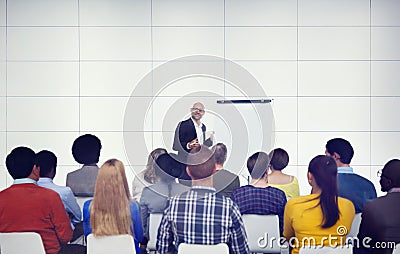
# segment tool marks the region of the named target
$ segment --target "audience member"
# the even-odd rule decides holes
[[[0,232],[35,232],[40,234],[46,253],[50,254],[65,253],[60,251],[62,246],[70,241],[73,233],[69,219],[59,195],[52,190],[40,187],[37,184],[40,174],[40,168],[36,164],[36,155],[30,148],[24,147],[16,147],[6,158],[6,166],[9,173],[14,180],[13,184],[8,188],[0,192]]]
[[[280,231],[282,234],[283,228],[283,216],[285,207],[287,200],[285,194],[282,190],[269,186],[268,181],[268,176],[269,156],[263,152],[257,152],[248,158],[247,163],[247,167],[251,177],[251,181],[249,185],[243,186],[234,190],[231,196],[231,198],[239,207],[241,214],[253,214],[268,215],[273,214],[278,215]]]
[[[213,150],[216,162],[216,172],[213,177],[214,187],[217,192],[225,196],[230,197],[234,189],[240,187],[240,182],[238,176],[225,169],[224,168],[224,164],[227,158],[227,147],[222,143],[217,143],[213,148]]]
[[[143,188],[152,184],[154,184],[158,181],[157,177],[155,173],[155,162],[158,157],[159,156],[163,154],[167,153],[167,150],[163,148],[155,148],[148,156],[147,164],[144,170],[135,175],[134,181],[133,179],[132,184],[132,193],[133,199],[138,200],[139,200],[142,194]]]
[[[355,249],[353,253],[391,254],[395,243],[400,243],[400,160],[394,159],[386,163],[383,169],[379,172],[381,189],[383,192],[387,192],[387,196],[380,197],[369,202],[365,205],[362,214],[362,218],[358,235],[358,242],[360,249]],[[368,238],[371,239],[367,241],[363,238]],[[365,245],[366,242],[369,246],[369,248]]]
[[[142,240],[143,234],[138,204],[130,199],[130,194],[123,163],[116,159],[110,159],[103,164],[99,170],[93,199],[85,202],[83,209],[83,219],[84,233],[87,237],[91,232],[95,236],[115,235],[124,234],[131,234],[134,238],[136,253],[140,253],[139,244]]]
[[[160,181],[154,184],[144,188],[140,200],[141,215],[143,226],[144,236],[141,245],[141,249],[145,249],[149,238],[149,218],[151,213],[162,213],[169,204],[170,198],[189,190],[189,187],[176,183],[175,180],[181,174],[182,168],[186,166],[176,160],[176,154],[162,154],[156,159],[156,163],[154,166],[156,176]]]
[[[291,243],[295,245],[291,254],[297,254],[303,245],[327,246],[339,246],[345,244],[345,240],[347,233],[350,229],[355,213],[354,207],[350,200],[338,197],[337,182],[337,167],[335,161],[330,157],[323,155],[318,155],[312,159],[308,167],[308,174],[307,172],[308,181],[312,188],[312,191],[310,195],[292,198],[288,202],[285,209],[284,218],[284,237]],[[289,238],[296,237],[297,241],[294,242]]]
[[[160,254],[176,252],[180,243],[211,245],[221,243],[226,243],[229,247],[230,253],[241,254],[249,253],[247,237],[239,209],[230,199],[217,193],[213,187],[213,178],[212,176],[216,169],[213,153],[206,146],[199,146],[192,149],[188,158],[187,174],[192,178],[192,186],[191,190],[175,197],[171,198],[170,204],[164,212],[162,220],[158,230],[157,249]]]
[[[94,193],[94,188],[96,181],[98,173],[98,168],[97,164],[99,160],[101,147],[101,143],[99,139],[95,136],[90,134],[86,134],[77,138],[74,142],[72,148],[72,153],[74,158],[78,163],[83,164],[83,167],[79,169],[72,172],[68,173],[66,181],[66,186],[70,187],[73,192],[75,196],[88,197],[92,197]]]
[[[326,145],[326,149],[325,154],[334,158],[338,167],[338,192],[340,197],[346,198],[352,201],[355,207],[356,213],[360,213],[363,209],[365,204],[369,201],[376,198],[377,194],[374,186],[372,182],[365,178],[359,175],[355,174],[352,167],[350,167],[350,163],[353,157],[354,153],[353,147],[351,145],[347,140],[340,138],[335,138],[328,141]]]
[[[38,183],[39,186],[47,188],[53,190],[58,193],[64,205],[65,209],[71,220],[71,225],[74,230],[74,234],[71,241],[73,241],[77,238],[83,234],[82,220],[82,216],[81,209],[73,193],[69,187],[61,186],[54,184],[53,180],[56,174],[57,161],[57,157],[53,152],[45,150],[41,150],[37,155],[37,164],[40,168],[40,177]]]
[[[268,182],[270,186],[280,189],[285,192],[287,198],[296,197],[300,195],[298,180],[295,176],[285,174],[281,171],[289,164],[289,155],[284,149],[280,148],[276,148],[270,152],[269,156],[271,159],[269,167],[271,171],[268,177]]]

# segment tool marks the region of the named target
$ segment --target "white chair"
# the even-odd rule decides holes
[[[316,246],[318,247],[309,246],[300,248],[299,254],[351,254],[353,253],[353,249],[352,245],[344,245],[346,246],[331,247],[327,247],[327,246],[322,247]]]
[[[45,251],[42,240],[39,234],[34,232],[16,232],[14,233],[0,233],[0,253],[3,254],[45,254]]]
[[[400,254],[400,243],[398,243],[393,250],[392,254]]]
[[[87,238],[87,254],[108,254],[112,253],[125,254],[136,254],[136,252],[133,237],[130,235],[118,235],[106,236],[96,237],[92,234],[89,234]]]
[[[347,236],[347,238],[353,238],[357,237],[358,234],[361,221],[361,213],[356,213],[352,223],[350,231]]]
[[[280,253],[286,249],[288,248],[281,248],[280,238],[279,223],[279,219],[277,215],[267,215],[247,214],[243,214],[242,217],[247,235],[250,252],[263,253]]]
[[[151,213],[149,219],[149,240],[147,244],[147,249],[149,249],[151,251],[155,251],[156,249],[156,245],[158,229],[162,219],[162,214],[160,213]]]
[[[81,211],[83,210],[83,206],[86,201],[94,198],[92,197],[77,197],[76,195],[75,199],[76,197],[77,202],[80,207]]]
[[[229,249],[227,245],[228,244],[222,243],[214,245],[205,245],[191,244],[181,243],[178,247],[178,254],[225,254],[229,254]]]

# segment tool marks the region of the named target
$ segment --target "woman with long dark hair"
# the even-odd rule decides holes
[[[332,247],[345,244],[345,238],[350,229],[355,214],[355,210],[352,202],[344,198],[338,197],[337,178],[337,166],[335,161],[330,157],[323,155],[318,155],[312,159],[309,165],[307,173],[308,181],[312,188],[311,194],[306,196],[298,197],[290,199],[286,206],[284,216],[284,235],[291,245],[295,245],[291,254],[297,254],[303,245],[324,246],[330,246]]]

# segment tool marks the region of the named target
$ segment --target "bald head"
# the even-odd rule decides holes
[[[197,102],[193,104],[193,108],[199,108],[204,109],[204,105],[200,102]]]
[[[202,118],[205,113],[205,108],[203,104],[199,102],[195,102],[197,103],[194,103],[191,109],[191,117],[196,121],[199,123],[201,118]]]

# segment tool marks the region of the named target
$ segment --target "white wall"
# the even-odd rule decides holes
[[[286,172],[298,175],[303,195],[309,192],[305,177],[308,161],[317,154],[322,154],[327,140],[334,137],[344,137],[352,143],[356,152],[352,164],[357,172],[369,178],[378,186],[377,172],[390,158],[399,157],[400,127],[396,112],[400,105],[400,15],[400,1],[394,0],[212,0],[205,1],[151,0],[132,1],[125,0],[0,0],[0,190],[13,183],[4,166],[5,155],[15,146],[26,145],[37,151],[47,149],[54,151],[60,160],[56,183],[64,184],[66,174],[78,167],[71,154],[72,141],[81,134],[92,133],[101,138],[103,146],[101,162],[113,156],[126,162],[129,180],[144,166],[148,152],[170,139],[175,123],[166,123],[161,114],[183,96],[200,88],[216,89],[222,99],[235,96],[229,85],[223,82],[214,85],[208,80],[199,80],[192,85],[171,86],[167,92],[156,95],[152,83],[146,95],[131,94],[137,83],[154,68],[174,58],[196,54],[217,56],[229,59],[243,66],[259,81],[268,97],[273,98],[272,108],[274,113],[276,145],[285,148],[290,153],[290,165]],[[144,120],[147,128],[131,131],[123,138],[125,108],[131,95],[137,100],[155,99]],[[125,151],[124,142],[136,144],[135,139],[144,135],[146,142]],[[158,128],[164,124],[169,127],[163,132]],[[186,100],[188,109],[193,100]]]

